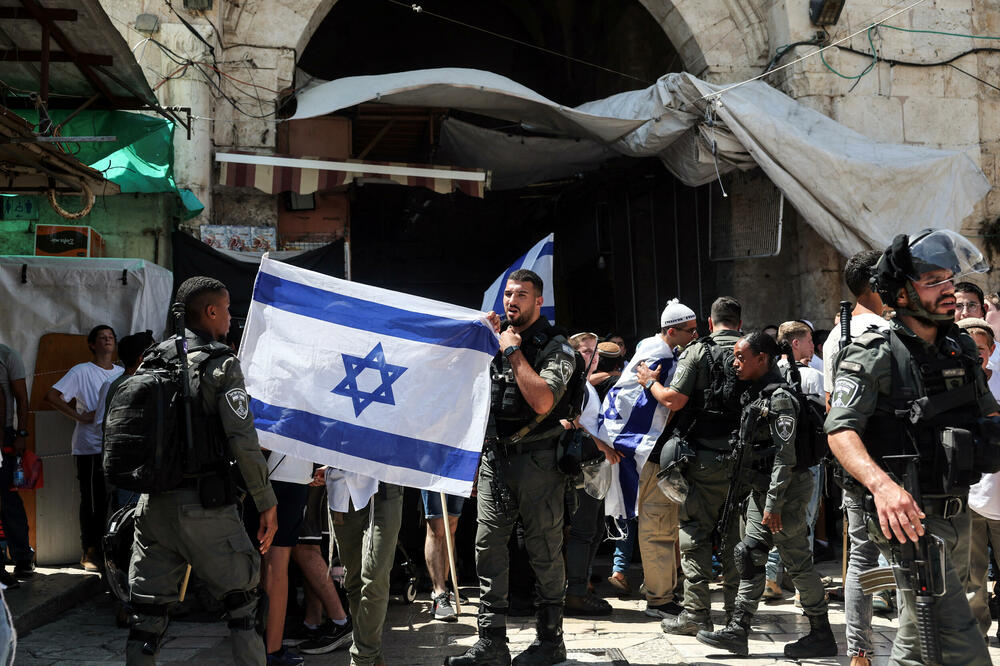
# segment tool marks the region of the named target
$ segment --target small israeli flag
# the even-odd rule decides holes
[[[485,312],[493,311],[503,317],[503,292],[509,276],[515,271],[521,269],[528,269],[536,273],[543,280],[543,304],[540,310],[540,314],[548,319],[549,323],[555,323],[554,293],[552,284],[553,274],[554,234],[549,234],[510,266],[485,292],[481,309]]]
[[[489,365],[498,348],[498,338],[482,312],[346,281],[271,260],[264,255],[257,277],[240,355],[261,447],[396,484],[469,497],[485,434],[490,398]]]
[[[660,335],[656,335],[639,342],[636,352],[617,382],[605,397],[600,418],[599,438],[607,442],[625,456],[615,468],[616,474],[605,500],[605,515],[621,518],[632,518],[636,516],[640,473],[659,437],[666,428],[670,410],[658,402],[651,393],[638,384],[635,367],[643,361],[652,369],[660,368],[660,382],[668,387],[676,366],[674,353]]]

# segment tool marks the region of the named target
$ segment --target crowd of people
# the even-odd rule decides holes
[[[489,313],[500,340],[491,369],[493,400],[473,499],[422,492],[424,551],[433,620],[453,623],[458,617],[450,554],[462,512],[476,510],[477,642],[465,652],[445,658],[446,666],[555,664],[566,659],[563,616],[608,617],[616,612],[594,585],[604,579],[617,594],[643,594],[646,614],[668,634],[687,635],[736,655],[746,655],[758,605],[793,589],[810,629],[783,649],[789,659],[849,655],[853,666],[871,665],[873,595],[861,581],[881,565],[895,567],[899,623],[893,663],[989,663],[990,567],[1000,529],[1000,426],[990,431],[1000,394],[1000,306],[964,277],[986,265],[976,249],[950,231],[897,238],[887,250],[863,252],[849,258],[843,275],[854,300],[841,333],[815,329],[805,318],[745,330],[741,303],[730,295],[714,299],[707,322],[675,299],[660,313],[660,329],[629,352],[621,334],[569,333],[541,317],[542,278],[523,268],[508,276],[501,313]],[[91,570],[103,568],[102,540],[109,510],[134,504],[135,533],[127,603],[132,619],[126,654],[128,664],[153,664],[171,613],[192,572],[222,606],[233,638],[233,658],[240,664],[290,664],[349,645],[353,664],[383,664],[382,637],[403,507],[403,488],[259,448],[239,361],[224,341],[230,328],[229,295],[222,282],[200,276],[178,288],[199,413],[220,433],[240,483],[213,466],[165,492],[137,493],[105,486],[101,445],[114,397],[148,357],[168,358],[175,342],[154,343],[148,331],[117,339],[111,326],[96,326],[86,338],[93,358],[70,369],[44,397],[49,406],[77,422],[71,439],[80,483],[81,566]],[[16,352],[0,344],[4,460],[0,472],[0,514],[15,567],[0,580],[9,587],[33,574],[24,509],[9,477],[28,434],[24,369]],[[847,644],[838,644],[829,620],[827,584],[816,570],[814,553],[828,547],[820,518],[824,506],[844,515],[850,548],[843,588]],[[507,615],[535,613],[536,641],[512,659],[506,638]],[[916,547],[946,574],[929,602],[909,577]],[[286,622],[292,562],[302,573],[305,612],[301,626]],[[615,541],[608,575],[594,576],[596,549],[610,537]],[[343,583],[335,583],[321,541],[329,531],[343,572]],[[709,585],[721,581],[725,622],[713,624]],[[635,547],[642,558],[642,585],[628,579]],[[611,505],[610,488],[628,497]],[[925,640],[930,616],[937,641]]]

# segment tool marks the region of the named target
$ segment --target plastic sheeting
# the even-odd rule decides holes
[[[95,325],[107,324],[113,327],[119,337],[149,329],[157,339],[162,339],[174,283],[170,270],[140,259],[82,258],[21,256],[0,256],[0,298],[7,316],[0,318],[0,341],[17,351],[24,361],[30,390],[40,337],[47,333],[87,334]]]
[[[761,81],[749,83],[704,100],[721,89],[685,73],[669,73],[647,89],[622,93],[569,110],[506,78],[488,72],[450,68],[341,79],[317,85],[299,95],[296,118],[320,115],[367,101],[454,108],[521,123],[527,129],[541,129],[567,138],[549,139],[543,151],[531,141],[513,141],[505,133],[453,125],[447,134],[448,152],[467,165],[494,169],[494,184],[525,181],[597,166],[604,158],[595,151],[588,155],[575,140],[585,139],[629,156],[657,156],[685,185],[702,185],[729,171],[759,166],[812,227],[843,254],[887,246],[895,234],[931,227],[959,230],[962,222],[989,191],[991,183],[965,153],[874,141],[799,103]],[[563,146],[567,162],[561,166],[551,159]],[[534,162],[543,152],[543,164],[537,170]]]

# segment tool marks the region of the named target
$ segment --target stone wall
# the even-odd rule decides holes
[[[966,151],[994,184],[1000,183],[1000,102],[996,90],[975,80],[1000,81],[1000,53],[981,53],[963,56],[950,65],[917,68],[881,62],[859,80],[840,79],[815,56],[767,78],[769,82],[805,104],[874,139]],[[759,74],[780,46],[813,37],[819,29],[811,24],[804,0],[640,0],[676,47],[688,71],[714,82],[734,82]],[[252,90],[218,74],[215,78],[223,91],[251,116],[272,113],[277,91],[293,86],[295,60],[336,0],[215,0],[213,11],[185,13],[215,50],[215,65],[227,75],[264,87]],[[189,70],[156,90],[162,102],[193,107],[195,136],[190,142],[180,130],[175,140],[178,185],[191,188],[207,206],[195,223],[245,220],[255,224],[273,224],[276,219],[275,198],[215,186],[218,170],[212,159],[212,149],[274,149],[274,116],[260,119],[241,114],[199,75]],[[800,271],[787,255],[793,246],[788,244],[773,266],[767,261],[741,262],[727,273],[748,284],[798,280],[795,312],[811,312],[818,294],[841,293],[840,270],[845,260],[803,224],[799,224],[798,241],[809,262]],[[927,0],[922,5],[887,22],[902,28],[1000,36],[1000,5],[994,0]],[[135,16],[143,12],[158,14],[162,26],[155,38],[186,57],[213,63],[205,45],[193,36],[159,0],[103,0],[103,5],[132,47],[147,36],[133,31]],[[882,59],[935,63],[976,46],[995,46],[992,42],[880,28],[871,35]],[[828,28],[833,41],[893,12],[899,5],[885,0],[849,0],[837,25]],[[150,44],[137,47],[136,54],[153,86],[177,66]],[[977,236],[983,223],[1000,218],[1000,189],[995,189],[963,225],[963,232]],[[827,54],[828,64],[848,75],[858,74],[872,61],[868,57],[833,48]],[[871,50],[866,33],[849,40],[852,49]],[[809,46],[796,48],[781,61],[785,63],[816,48]],[[755,291],[764,307],[772,297]],[[824,304],[816,319],[833,314]]]

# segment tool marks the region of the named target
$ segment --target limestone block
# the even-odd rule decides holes
[[[247,0],[247,5],[240,17],[238,29],[241,42],[273,46],[291,46],[297,44],[302,33],[311,18],[317,2],[303,2],[299,0]]]
[[[971,34],[972,28],[972,18],[970,12],[937,10],[932,7],[919,6],[911,12],[911,24],[913,29],[931,30],[954,33]],[[934,61],[973,48],[973,39],[922,33],[913,35],[915,44],[919,44],[917,50],[921,59],[925,61]]]
[[[942,68],[945,76],[945,97],[962,98],[969,98],[978,96],[983,93],[987,93],[992,90],[982,85],[974,76],[981,78],[978,74],[978,63],[974,57],[966,57],[954,64],[958,69],[954,67]]]
[[[887,142],[899,143],[903,141],[903,124],[902,101],[896,97],[850,95],[834,99],[833,105],[833,118],[848,127],[875,140]]]
[[[963,12],[973,12],[973,0],[934,0],[934,7],[941,9],[958,11]]]
[[[679,45],[683,45],[694,38],[691,28],[682,14],[675,9],[668,12],[661,24],[672,44],[679,49]]]
[[[911,97],[903,104],[904,134],[905,141],[911,143],[962,145],[978,143],[979,137],[979,128],[976,120],[979,114],[977,101],[972,99],[948,99],[925,97]]]
[[[994,0],[974,0],[973,5],[972,18],[973,34],[986,35],[995,35],[1000,34],[1000,10]]]
[[[984,99],[979,101],[979,107],[980,137],[983,142],[987,144],[994,143],[1000,141],[1000,101],[993,99]]]
[[[931,68],[899,66],[895,66],[890,69],[891,75],[891,86],[890,91],[893,96],[940,97],[945,96],[945,73],[944,68],[935,67]]]

